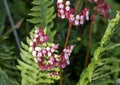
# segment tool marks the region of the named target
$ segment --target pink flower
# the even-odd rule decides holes
[[[103,0],[88,0],[91,2],[95,2],[94,10],[97,14],[98,12],[98,15],[102,15],[106,18],[109,18],[109,13],[110,5],[105,3],[105,1]]]
[[[68,65],[70,64],[69,57],[72,51],[74,46],[67,46],[59,56],[58,53],[59,44],[46,44],[48,43],[48,39],[49,39],[48,35],[45,34],[43,29],[42,27],[38,27],[35,31],[31,42],[30,43],[30,47],[29,49],[31,52],[35,62],[36,62],[41,70],[46,71],[46,70],[49,71],[53,69],[53,68],[60,67],[64,68]],[[54,76],[58,74],[56,72],[52,72],[51,71],[50,76]]]
[[[48,75],[51,77],[59,76],[58,72],[54,71],[55,72],[50,72]]]
[[[67,46],[60,55],[59,67],[64,68],[68,65],[70,64],[69,57],[74,47],[73,45],[71,46]]]
[[[109,18],[109,16],[108,12],[110,8],[110,5],[105,3],[104,0],[98,0],[100,1],[96,2],[96,7],[95,5],[94,9],[99,15],[103,15],[105,18]]]
[[[84,19],[80,20],[77,19],[75,15],[74,17],[74,14],[75,10],[74,9],[70,7],[70,1],[66,1],[66,5],[62,4],[64,3],[58,0],[57,3],[58,13],[58,17],[62,19],[68,19],[70,23],[77,26],[80,25],[84,24],[85,20],[89,20],[89,9],[88,8],[84,8],[79,14],[78,16],[81,15],[79,16],[83,15]]]

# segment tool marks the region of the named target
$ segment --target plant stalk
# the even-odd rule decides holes
[[[91,45],[92,35],[93,25],[93,21],[91,21],[89,34],[89,38],[87,50],[85,61],[84,68],[86,68],[88,64],[89,57],[90,51],[90,45],[91,47],[90,43]]]
[[[63,0],[63,4],[65,5],[66,0]]]
[[[69,22],[68,30],[66,40],[64,46],[65,49],[66,47],[67,46],[70,35],[72,26],[72,23]],[[60,66],[60,85],[63,85],[63,81],[62,72],[62,68]],[[80,3],[81,0],[78,0],[78,1],[75,11],[74,16],[76,16]],[[63,2],[65,5],[65,1],[67,0],[64,0]]]

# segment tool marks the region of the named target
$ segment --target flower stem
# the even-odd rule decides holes
[[[67,46],[70,35],[71,30],[72,26],[72,23],[69,23],[69,25],[67,35],[64,47],[65,49],[66,47]],[[80,0],[78,0],[78,1],[75,11],[74,16],[76,16],[80,3]]]
[[[63,4],[65,5],[66,0],[63,0]]]
[[[92,38],[92,33],[93,21],[91,21],[89,34],[89,38],[87,50],[85,61],[84,68],[86,68],[88,64],[88,62],[90,51],[90,46]]]
[[[72,23],[69,22],[68,30],[66,40],[64,46],[65,49],[66,47],[67,46],[70,35],[71,30],[72,26]],[[62,72],[62,68],[60,66],[60,85],[63,85],[63,81]],[[75,11],[74,16],[76,16],[80,3],[80,0],[78,0],[78,1]],[[65,5],[66,0],[64,0],[63,2]]]
[[[67,46],[70,35],[71,30],[72,26],[72,23],[69,23],[67,35],[66,40],[64,46],[65,49],[66,47]]]
[[[75,11],[74,16],[76,16],[80,3],[81,0],[78,0],[78,1]]]

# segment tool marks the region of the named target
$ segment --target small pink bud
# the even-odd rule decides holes
[[[47,55],[50,56],[53,54],[50,52],[48,52]]]
[[[63,14],[64,14],[64,10],[60,10],[60,13]]]
[[[80,24],[83,25],[84,23],[83,19],[82,21],[81,19]]]
[[[86,20],[89,20],[89,16],[86,16]]]
[[[71,64],[70,63],[69,59],[67,62],[67,65]]]
[[[64,5],[63,4],[59,4],[59,8],[63,9],[64,7]]]
[[[41,57],[42,56],[42,52],[38,52],[38,56]]]
[[[64,13],[63,15],[62,13],[61,18],[64,19],[65,17]]]
[[[51,48],[51,49],[52,54],[55,50],[56,49]]]
[[[74,23],[75,25],[79,25],[79,21],[77,20],[75,20]]]
[[[79,20],[80,18],[80,16],[78,15],[76,15],[76,20]]]

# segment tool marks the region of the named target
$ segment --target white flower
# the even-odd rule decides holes
[[[65,17],[64,13],[63,15],[62,13],[61,18],[64,19]]]
[[[75,45],[71,45],[70,48],[70,50],[74,50],[73,49]]]
[[[65,9],[67,10],[65,11],[67,11],[71,10],[70,9],[69,5],[68,7],[67,5]]]
[[[35,38],[38,38],[40,36],[37,34],[35,34]]]
[[[54,52],[56,50],[53,48],[51,48],[51,52]]]
[[[86,20],[89,20],[89,16],[86,16]]]
[[[73,21],[75,20],[75,18],[73,14],[70,15],[70,20]]]
[[[46,52],[45,48],[43,51],[42,49],[42,53],[45,54]]]
[[[35,43],[37,41],[35,37],[33,40]]]
[[[86,11],[86,16],[90,15],[89,14],[89,11]]]
[[[78,15],[76,15],[76,20],[79,20],[80,18],[80,16]]]
[[[38,56],[41,57],[42,56],[42,52],[38,52]]]
[[[48,52],[47,55],[50,56],[53,54],[50,52]]]
[[[35,47],[36,52],[37,51],[41,51],[41,48],[39,47]]]
[[[80,19],[83,20],[84,18],[83,14],[82,16],[81,14]]]
[[[64,1],[62,0],[57,0],[58,3],[62,3]]]
[[[66,1],[66,5],[69,6],[70,5],[70,1]]]
[[[66,52],[66,49],[64,49],[63,52]]]
[[[63,9],[64,7],[64,5],[63,4],[59,4],[59,8]]]
[[[68,54],[65,54],[64,56],[67,61],[69,58]]]
[[[50,47],[47,47],[46,50],[49,51],[50,51]]]
[[[30,52],[34,50],[33,49],[31,46],[29,49]]]
[[[75,20],[74,24],[77,25],[79,25],[79,21],[77,20]]]
[[[80,24],[83,25],[84,23],[83,19],[82,21],[81,19]]]
[[[53,65],[53,61],[49,60],[48,63],[51,63],[49,64]]]
[[[96,2],[99,0],[94,0]]]
[[[34,56],[36,56],[36,51],[33,51],[32,54]]]
[[[30,42],[30,46],[33,46],[33,42]]]
[[[67,65],[71,64],[70,63],[69,59],[67,62]]]
[[[36,29],[35,32],[36,33],[40,32]]]
[[[63,14],[64,14],[64,10],[60,10],[60,13]]]
[[[37,64],[38,61],[37,58],[34,58],[34,60]]]

